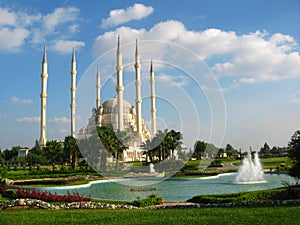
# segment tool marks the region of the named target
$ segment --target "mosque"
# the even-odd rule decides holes
[[[117,46],[116,63],[117,82],[116,91],[116,96],[101,103],[100,90],[101,92],[100,71],[97,67],[96,76],[96,107],[92,109],[92,114],[88,121],[87,126],[80,129],[78,134],[76,136],[76,73],[77,75],[75,53],[74,48],[72,53],[71,74],[71,102],[70,106],[71,112],[71,135],[79,139],[91,136],[96,129],[97,126],[110,126],[115,132],[116,130],[125,131],[132,137],[132,141],[129,144],[129,149],[123,153],[123,161],[139,161],[143,159],[142,151],[139,147],[142,142],[153,137],[156,133],[156,118],[155,95],[155,84],[153,66],[152,60],[150,67],[150,78],[151,120],[151,132],[148,130],[142,117],[142,104],[141,91],[140,68],[141,68],[140,59],[138,48],[138,42],[136,39],[135,62],[134,66],[136,82],[135,80],[136,93],[135,106],[131,105],[128,101],[124,100],[123,95],[124,90],[123,81],[123,73],[122,56],[120,46],[120,36],[118,36]],[[41,103],[41,124],[40,131],[41,133],[39,143],[41,147],[45,146],[47,141],[46,136],[46,111],[47,89],[47,77],[48,79],[47,66],[46,49],[44,46],[44,52],[42,66],[42,72],[41,76],[42,80]]]

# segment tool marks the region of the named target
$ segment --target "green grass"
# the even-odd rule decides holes
[[[288,199],[299,198],[300,194],[300,190],[299,188],[295,188],[294,187],[293,192],[289,192],[284,188],[280,188],[278,189],[260,190],[258,191],[244,192],[225,194],[221,194],[203,195],[195,196],[191,199],[186,201],[189,201],[187,202],[202,203],[225,203],[232,202],[236,203],[268,201],[273,200],[281,200]]]
[[[74,224],[78,225],[83,224],[107,224],[105,225],[114,224],[130,225],[139,224],[149,224],[153,225],[158,224],[170,224],[174,225],[179,224],[199,224],[203,225],[208,224],[252,224],[270,224],[274,225],[279,224],[283,224],[287,225],[292,224],[299,224],[300,222],[299,212],[300,212],[299,206],[280,206],[276,207],[253,207],[231,208],[215,208],[181,209],[151,210],[65,210],[60,210],[56,211],[46,210],[14,210],[0,211],[0,225],[12,225],[16,224],[23,225],[32,224],[30,225],[41,224],[45,225],[52,224]]]
[[[71,186],[87,184],[91,181],[87,180],[85,180],[81,179],[83,180],[78,180],[65,184],[38,184],[26,185],[22,185],[22,187],[27,188],[35,188],[52,187],[69,186]]]

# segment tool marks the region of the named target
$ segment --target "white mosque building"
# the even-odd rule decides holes
[[[118,35],[117,52],[116,59],[117,57],[116,67],[117,77],[116,96],[101,103],[100,90],[101,92],[100,71],[97,67],[96,90],[96,108],[92,108],[92,114],[88,121],[87,126],[80,129],[78,134],[76,135],[75,123],[76,111],[76,62],[74,49],[72,54],[71,73],[71,102],[70,106],[71,112],[71,135],[80,139],[81,138],[89,137],[95,131],[97,126],[109,126],[115,131],[119,130],[128,132],[133,138],[129,148],[123,155],[123,161],[131,161],[142,160],[142,150],[138,147],[142,142],[152,137],[156,134],[156,119],[155,96],[155,85],[153,65],[151,60],[150,73],[150,82],[151,116],[151,132],[148,130],[142,117],[142,106],[141,89],[140,70],[141,66],[137,39],[136,41],[135,64],[134,63],[136,79],[135,85],[136,87],[136,95],[135,106],[132,105],[127,101],[123,99],[124,86],[123,85],[123,73],[122,56],[120,46],[120,38]],[[46,115],[47,83],[47,69],[46,48],[44,48],[44,52],[41,77],[42,79],[41,104],[41,134],[39,144],[44,147],[46,143]]]

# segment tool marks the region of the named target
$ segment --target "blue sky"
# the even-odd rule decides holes
[[[224,146],[228,143],[245,150],[250,146],[254,149],[260,148],[266,140],[270,146],[286,146],[294,131],[300,128],[300,2],[295,0],[238,1],[233,0],[223,1],[98,1],[8,1],[0,0],[0,148],[3,150],[15,145],[32,146],[39,135],[40,98],[42,49],[46,42],[48,62],[47,139],[62,139],[70,133],[70,85],[71,53],[73,46],[76,50],[78,91],[77,96],[77,130],[85,126],[95,104],[95,91],[96,67],[100,67],[102,87],[101,96],[102,102],[115,95],[115,51],[117,35],[121,36],[124,70],[125,98],[134,106],[134,39],[139,38],[142,69],[143,116],[147,125],[150,120],[149,101],[149,61],[153,59],[156,78],[158,128],[176,129],[183,132],[185,144],[190,147],[197,138],[213,143],[217,146]]]

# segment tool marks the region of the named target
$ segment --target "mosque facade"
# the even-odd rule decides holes
[[[116,60],[117,83],[116,90],[116,96],[101,103],[101,92],[100,71],[97,67],[96,78],[96,107],[92,109],[91,115],[88,121],[87,126],[80,129],[78,134],[75,133],[76,107],[76,62],[74,49],[72,54],[71,73],[71,102],[70,106],[71,114],[71,135],[80,139],[91,136],[93,132],[95,132],[97,126],[108,126],[115,131],[126,131],[130,135],[132,140],[129,144],[129,149],[123,153],[123,161],[138,161],[143,159],[142,151],[139,147],[142,142],[153,137],[156,133],[156,119],[155,96],[155,85],[153,65],[151,60],[150,75],[150,79],[151,119],[151,132],[148,130],[142,117],[142,104],[141,91],[140,68],[141,68],[140,59],[138,48],[138,42],[136,39],[135,64],[134,63],[136,82],[135,80],[136,93],[135,106],[132,105],[127,101],[123,97],[124,88],[123,83],[123,73],[122,56],[120,46],[120,37],[118,36]],[[45,147],[46,141],[46,101],[47,95],[46,91],[47,87],[47,71],[46,50],[44,47],[44,54],[41,78],[42,78],[41,107],[41,130],[40,145]]]

